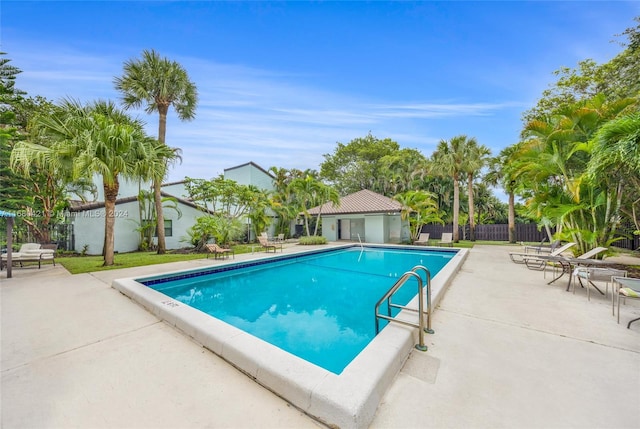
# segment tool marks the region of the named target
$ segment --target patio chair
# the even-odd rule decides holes
[[[212,244],[206,244],[205,247],[207,251],[207,259],[209,256],[209,254],[213,254],[215,260],[219,256],[222,258],[228,257],[231,254],[235,259],[235,254],[233,249],[227,248],[223,248],[214,243]]]
[[[533,269],[542,269],[546,263],[545,259],[548,257],[555,257],[559,256],[564,252],[577,244],[573,242],[568,243],[548,253],[548,255],[542,255],[537,253],[517,252],[509,252],[510,259],[516,263],[522,264],[526,264],[528,268]]]
[[[418,239],[412,244],[417,245],[428,245],[429,240],[430,236],[430,233],[420,233]]]
[[[441,240],[438,242],[439,246],[448,245],[446,246],[452,247],[453,245],[453,233],[442,233]]]
[[[619,285],[620,285],[617,292],[617,308],[618,314],[617,319],[618,325],[620,321],[620,301],[628,299],[640,299],[640,279],[636,278],[620,277],[614,277],[613,281]],[[630,329],[630,325],[634,322],[640,320],[640,318],[636,318],[629,321],[627,325],[627,329]]]
[[[258,237],[259,242],[264,250],[269,253],[272,249],[274,253],[277,251],[277,245],[263,236],[262,235]],[[282,251],[282,245],[280,248],[281,248]]]

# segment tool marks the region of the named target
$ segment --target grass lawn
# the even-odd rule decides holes
[[[169,252],[163,255],[159,255],[154,252],[142,252],[120,253],[116,254],[114,260],[114,265],[106,267],[102,265],[104,260],[102,256],[66,256],[56,257],[56,263],[60,263],[72,274],[76,274],[99,271],[126,268],[198,259],[206,258],[206,253],[173,253]],[[233,247],[236,254],[246,253],[251,251],[251,246],[247,245],[238,245]]]

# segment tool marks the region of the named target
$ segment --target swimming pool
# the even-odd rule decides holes
[[[132,278],[114,280],[113,287],[134,300],[167,323],[174,326],[245,373],[260,384],[271,390],[308,414],[328,424],[344,428],[365,428],[372,420],[380,400],[403,364],[416,342],[416,329],[397,324],[391,324],[384,329],[338,374],[313,364],[240,329],[181,302],[141,283],[143,281],[155,287],[169,279],[189,282],[205,274],[230,271],[241,265],[259,266],[267,263],[285,263],[289,260],[324,253],[328,250],[316,250],[266,257],[238,255],[243,261],[230,262],[203,269],[168,273],[141,279]],[[467,254],[466,249],[456,249],[454,255],[432,280],[432,302],[435,307],[442,296],[452,277],[462,264]],[[367,248],[383,248],[395,251],[405,247],[367,245]],[[385,291],[395,282],[395,278],[388,278]],[[416,307],[417,298],[413,297],[407,306]],[[325,247],[348,249],[351,245]],[[345,306],[352,307],[354,301],[344,301]],[[368,317],[373,324],[373,306]],[[241,293],[248,301],[250,297],[245,293]],[[322,267],[321,272],[329,271]]]
[[[222,270],[195,277],[172,279],[141,280],[142,283],[183,303],[189,305],[336,374],[340,374],[376,335],[373,311],[376,302],[397,280],[403,273],[418,265],[426,266],[434,277],[455,254],[454,250],[375,248],[366,247],[324,252],[262,264],[240,264],[232,270]],[[394,303],[406,305],[416,293],[415,280],[411,279],[394,296]]]

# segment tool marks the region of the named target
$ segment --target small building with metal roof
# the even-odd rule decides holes
[[[410,242],[410,233],[408,220],[401,220],[402,206],[399,202],[380,194],[365,189],[346,196],[340,199],[340,203],[337,207],[331,202],[313,208],[308,211],[312,216],[320,217],[322,224],[322,235],[329,241],[347,240],[381,244],[388,243],[396,244]]]

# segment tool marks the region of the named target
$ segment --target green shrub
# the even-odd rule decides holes
[[[299,239],[299,244],[302,245],[316,245],[327,244],[327,240],[325,237],[319,236],[304,236]]]

